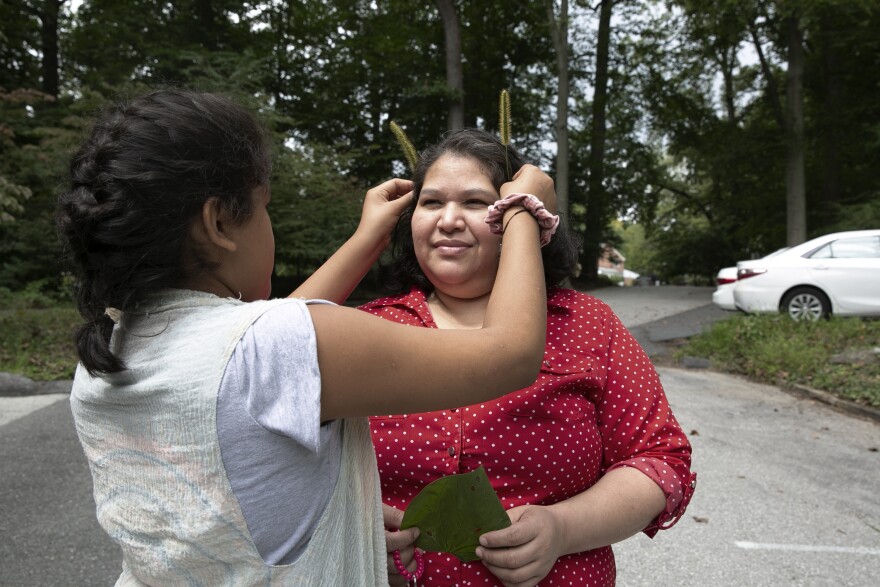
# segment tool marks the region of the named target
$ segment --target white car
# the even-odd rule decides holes
[[[733,311],[737,310],[735,303],[733,294],[737,279],[737,267],[726,267],[720,269],[716,277],[716,289],[713,293],[712,298],[713,303],[722,310]]]
[[[880,229],[829,234],[780,251],[761,259],[741,261],[737,264],[737,281],[733,291],[736,308],[749,313],[768,312],[784,312],[796,320],[806,319],[814,320],[833,314],[837,315],[880,316]]]

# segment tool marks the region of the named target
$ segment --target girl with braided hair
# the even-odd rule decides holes
[[[252,115],[230,100],[216,95],[164,89],[109,107],[71,160],[69,186],[59,197],[57,223],[76,276],[76,302],[84,320],[75,337],[80,360],[70,398],[75,425],[91,469],[99,522],[123,551],[120,585],[224,584],[375,585],[387,583],[387,563],[375,459],[364,415],[437,409],[486,400],[528,384],[537,373],[544,337],[545,295],[536,221],[516,207],[505,212],[506,234],[495,288],[483,328],[473,331],[432,331],[405,327],[315,298],[342,303],[385,247],[413,184],[396,178],[367,191],[360,224],[351,239],[289,298],[269,300],[275,243],[269,214],[271,158],[266,136]],[[553,205],[553,181],[535,168],[527,168],[502,191],[531,192]],[[401,531],[398,541],[411,542],[416,533]]]

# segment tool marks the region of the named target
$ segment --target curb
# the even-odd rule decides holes
[[[74,380],[34,381],[27,377],[11,373],[0,372],[0,397],[26,397],[62,393],[70,393]]]
[[[709,304],[676,316],[699,320],[699,324],[683,327],[679,326],[661,334],[661,330],[667,323],[669,317],[652,322],[639,325],[628,329],[639,342],[655,366],[661,365],[685,369],[705,369],[721,373],[727,372],[713,368],[711,362],[707,365],[697,358],[689,357],[676,361],[671,360],[676,341],[685,339],[709,326],[714,322],[726,316],[722,311],[714,311]],[[802,385],[785,382],[778,382],[771,384],[784,391],[802,398],[815,400],[850,414],[872,420],[880,424],[880,409],[843,399],[830,393]],[[768,382],[747,378],[751,381],[765,384]],[[674,337],[682,334],[686,336]]]
[[[861,404],[848,400],[843,399],[827,392],[796,384],[785,383],[781,383],[776,386],[782,389],[800,397],[816,400],[854,415],[862,416],[880,423],[880,409],[875,408]]]

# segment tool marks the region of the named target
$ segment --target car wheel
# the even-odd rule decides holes
[[[826,295],[817,289],[806,287],[800,287],[792,290],[785,295],[780,305],[780,311],[786,313],[793,319],[797,321],[802,320],[816,321],[831,314],[831,305]]]

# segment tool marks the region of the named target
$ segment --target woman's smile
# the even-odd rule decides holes
[[[472,246],[472,245],[461,240],[453,239],[442,239],[433,243],[434,248],[442,255],[457,256],[465,254]]]

